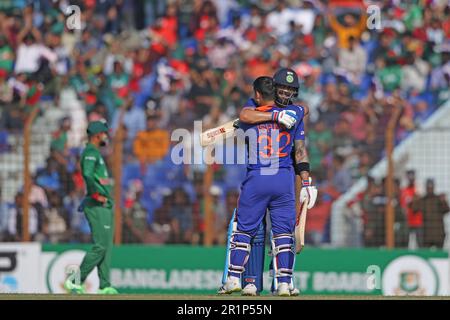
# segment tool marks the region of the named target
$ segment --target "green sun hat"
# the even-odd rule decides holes
[[[52,26],[50,30],[52,34],[57,35],[62,35],[62,34],[64,31],[64,24],[60,22],[58,22],[53,25]]]
[[[106,121],[104,120],[100,120],[98,121],[93,121],[88,124],[87,131],[88,136],[90,136],[103,132],[108,132],[109,128]]]

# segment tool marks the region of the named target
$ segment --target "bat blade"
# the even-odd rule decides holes
[[[307,202],[302,203],[299,217],[297,219],[295,229],[295,246],[296,254],[301,253],[299,252],[303,249],[305,242],[305,228],[306,224],[307,212],[308,201],[305,201]]]
[[[202,147],[207,147],[205,146],[211,145],[218,142],[230,137],[234,134],[234,132],[239,126],[239,119],[235,119],[224,124],[220,126],[207,130],[200,134],[200,143]]]

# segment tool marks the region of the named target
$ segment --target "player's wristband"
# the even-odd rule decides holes
[[[276,122],[278,121],[279,111],[273,111],[272,114],[272,121],[276,121]]]
[[[93,194],[92,193],[92,197],[91,195],[92,199],[93,199],[99,202],[101,202],[99,199],[99,198],[101,195],[101,194],[97,192]]]
[[[296,175],[300,175],[301,172],[305,171],[309,173],[310,171],[310,164],[307,162],[303,162],[296,164],[295,169],[295,171]]]

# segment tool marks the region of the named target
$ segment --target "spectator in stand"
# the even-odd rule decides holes
[[[236,48],[247,49],[252,45],[245,39],[244,34],[247,28],[245,23],[243,23],[242,18],[238,15],[234,15],[232,19],[232,25],[229,26],[223,29],[218,32],[218,37],[223,37],[229,40],[233,43]]]
[[[50,145],[50,150],[52,154],[52,158],[54,158],[60,165],[67,166],[68,162],[68,144],[67,146],[68,133],[71,129],[71,121],[70,117],[63,117],[59,122],[59,127],[56,131],[52,133],[52,139]]]
[[[152,41],[151,47],[153,51],[160,55],[164,55],[167,54],[168,50],[174,50],[177,42],[177,30],[178,26],[177,9],[177,5],[173,3],[167,6],[166,14],[162,17],[158,18],[155,23],[148,31],[150,37]]]
[[[204,58],[198,58],[195,69],[191,70],[192,86],[188,96],[192,99],[195,106],[195,112],[202,116],[206,114],[213,105],[218,105],[219,101],[213,96],[213,93],[218,91],[219,87],[218,83],[217,78],[210,68],[206,59]]]
[[[43,187],[37,184],[36,177],[32,177],[30,193],[29,198],[29,202],[34,205],[38,205],[44,209],[45,209],[49,207],[49,203],[47,194]]]
[[[408,223],[409,233],[409,243],[408,247],[412,249],[424,246],[423,245],[423,216],[422,212],[413,210],[413,202],[418,200],[418,194],[416,186],[415,175],[415,170],[408,170],[406,173],[407,180],[407,184],[401,191],[401,195],[400,202],[401,206],[406,214]]]
[[[372,214],[375,208],[375,205],[373,201],[375,195],[378,187],[374,178],[368,175],[366,176],[367,184],[365,189],[357,194],[353,199],[346,203],[346,208],[347,208],[345,216],[350,222],[349,223],[350,229],[348,235],[349,240],[348,243],[355,247],[369,246],[374,241],[375,231]]]
[[[68,235],[67,231],[69,223],[69,217],[68,213],[62,204],[62,200],[60,196],[55,192],[51,192],[49,195],[49,208],[44,210],[44,216],[43,233],[45,237],[47,242],[54,243],[66,242],[68,239]]]
[[[76,59],[82,63],[90,65],[91,60],[97,52],[101,47],[100,40],[99,38],[94,38],[90,29],[85,28],[82,33],[81,39],[75,46],[74,54]]]
[[[182,95],[180,91],[180,84],[178,81],[172,80],[170,84],[170,88],[168,92],[162,97],[160,103],[159,102],[160,107],[160,111],[161,115],[160,124],[161,127],[166,128],[171,125],[170,120],[177,114],[179,107],[180,103],[182,103]]]
[[[107,77],[107,81],[108,85],[111,89],[119,98],[123,98],[127,96],[129,88],[128,87],[130,79],[128,74],[125,71],[121,62],[115,61],[113,64],[113,72]]]
[[[309,154],[310,160],[311,170],[316,171],[321,167],[321,161],[330,150],[332,146],[332,132],[322,119],[319,119],[312,129],[308,132],[309,144]]]
[[[367,136],[367,130],[365,130],[368,124],[367,121],[367,116],[365,110],[359,110],[361,109],[357,100],[351,100],[347,109],[347,110],[342,113],[342,118],[346,119],[350,126],[350,131],[353,141],[360,143],[365,143]]]
[[[121,43],[119,39],[111,39],[110,43],[107,42],[108,46],[108,51],[103,67],[103,72],[107,77],[114,72],[115,62],[121,63],[122,61],[124,70],[127,74],[131,74],[133,66],[133,61],[130,59],[126,59],[124,52],[123,44]]]
[[[221,37],[216,40],[215,44],[212,48],[208,50],[208,59],[212,68],[217,69],[223,73],[227,68],[233,55],[235,54],[236,50],[235,46],[228,40],[224,37]]]
[[[384,91],[387,92],[391,92],[400,87],[403,77],[402,68],[398,65],[393,57],[389,57],[386,61],[381,58],[378,58],[375,63],[376,63],[376,77],[380,82]]]
[[[172,237],[172,242],[178,243],[191,244],[193,239],[193,222],[192,209],[189,203],[189,200],[184,190],[179,188],[174,191],[173,197],[173,205],[170,210],[171,223]]]
[[[414,106],[414,122],[416,127],[420,127],[432,113],[434,111],[432,107],[428,105],[427,101],[421,100],[417,100]]]
[[[331,27],[336,33],[338,37],[338,44],[340,48],[349,48],[350,44],[350,38],[359,39],[362,33],[366,28],[367,17],[364,11],[362,9],[358,17],[351,13],[345,13],[342,18],[342,22],[340,22],[340,17],[336,15],[336,12],[329,12],[328,17],[329,23]]]
[[[8,40],[4,34],[0,34],[0,71],[4,71],[4,76],[6,76],[12,72],[14,63],[14,52],[9,43],[8,44]]]
[[[370,170],[373,165],[373,160],[371,156],[371,154],[367,149],[361,148],[359,151],[358,157],[357,172],[351,176],[359,179],[368,175]]]
[[[46,167],[40,170],[36,174],[36,183],[43,188],[47,192],[59,190],[61,186],[60,176],[58,168],[58,164],[53,158],[48,158],[47,161]]]
[[[22,222],[23,216],[23,192],[18,192],[15,197],[14,206],[9,209],[8,216],[8,225],[7,232],[6,241],[13,242],[18,242],[22,241],[23,237],[23,226]],[[30,238],[34,241],[42,241],[41,228],[41,221],[42,217],[38,213],[35,207],[30,205],[29,212],[29,222],[28,222]]]
[[[393,194],[394,202],[394,243],[395,247],[400,248],[408,248],[409,237],[408,218],[406,214],[401,205],[401,186],[400,179],[394,179],[394,196]]]
[[[135,155],[139,160],[142,165],[153,163],[164,158],[168,154],[170,142],[169,137],[169,133],[165,130],[158,127],[159,117],[155,115],[151,115],[147,117],[147,127],[145,131],[138,132],[134,140],[133,149]]]
[[[281,36],[285,34],[289,31],[289,25],[293,18],[294,13],[291,8],[288,7],[285,0],[278,1],[278,3],[275,10],[271,10],[271,12],[267,15],[267,19],[266,24],[272,31],[276,36]]]
[[[161,207],[155,210],[154,214],[154,218],[150,226],[151,231],[153,236],[151,240],[152,243],[156,243],[161,244],[168,243],[171,239],[172,230],[171,229],[171,223],[170,210],[173,200],[171,195],[165,195]]]
[[[354,36],[350,36],[348,40],[348,48],[340,48],[339,53],[339,67],[342,68],[346,77],[353,85],[358,86],[365,71],[367,62],[367,54],[365,50],[359,45],[358,41]]]
[[[222,189],[217,186],[212,186],[210,189],[210,193],[212,196],[212,200],[213,204],[212,207],[214,219],[214,232],[213,243],[217,245],[225,245],[226,239],[227,230],[227,226],[230,220],[226,220],[228,215],[225,210],[225,206],[223,202],[222,195]]]
[[[231,120],[227,115],[227,114],[223,113],[217,104],[216,106],[213,106],[208,114],[204,116],[203,120],[203,124],[202,124],[204,129],[208,129],[216,127]]]
[[[370,183],[363,198],[363,202],[362,206],[365,214],[364,237],[364,247],[377,247],[385,245],[385,210],[386,200],[383,191],[384,187],[375,183]]]
[[[423,215],[423,246],[427,248],[431,247],[442,248],[445,237],[445,232],[443,218],[444,214],[450,211],[450,209],[444,194],[435,194],[435,184],[433,179],[427,179],[426,184],[426,194],[422,197],[415,200],[411,207],[414,212],[421,212]]]
[[[147,221],[147,211],[142,204],[141,201],[143,190],[143,186],[141,180],[134,180],[131,186],[127,196],[123,219],[124,220],[122,231],[124,243],[144,243],[148,242],[149,233],[150,233]]]
[[[333,146],[335,153],[345,157],[349,156],[354,150],[355,141],[352,139],[350,121],[341,115],[338,121],[336,122],[334,130],[334,137],[335,137],[334,141]]]
[[[69,227],[68,234],[69,232],[70,241],[76,242],[87,243],[91,243],[91,232],[89,224],[83,211],[79,210],[81,204],[85,196],[84,183],[81,176],[81,186],[76,183],[76,187],[70,193],[64,197],[63,202],[65,208],[68,213],[69,219]]]
[[[447,41],[447,45],[442,47],[441,58],[441,65],[436,66],[436,68],[432,71],[431,76],[431,88],[436,94],[438,98],[438,104],[441,105],[441,103],[450,99],[450,41]]]
[[[333,179],[333,185],[340,193],[344,193],[345,192],[349,189],[352,184],[352,179],[350,171],[346,168],[345,163],[345,159],[344,157],[339,155],[335,155],[334,158],[334,167],[336,171],[335,172]]]
[[[339,93],[337,89],[336,83],[331,81],[325,85],[324,92],[324,98],[322,103],[320,107],[320,117],[325,123],[327,127],[333,127],[339,119],[339,113],[337,109],[337,104],[340,97]]]
[[[130,142],[134,140],[138,132],[145,130],[146,126],[146,118],[145,113],[143,109],[135,105],[133,100],[131,96],[128,96],[125,100],[122,108],[115,112],[112,124],[112,128],[114,132],[117,128],[121,120],[127,129],[127,138]]]
[[[406,91],[410,90],[418,94],[422,93],[426,88],[426,83],[428,78],[429,72],[429,64],[422,59],[418,49],[413,52],[409,52],[406,58],[406,64],[402,68],[402,72],[403,76],[401,84],[402,91]]]
[[[10,85],[6,80],[7,75],[7,71],[0,69],[0,103],[2,107],[3,108],[12,102],[13,98],[13,89]]]
[[[323,99],[323,94],[320,85],[317,80],[318,74],[315,73],[313,68],[310,64],[302,63],[298,66],[297,73],[302,77],[304,82],[300,87],[299,92],[299,97],[300,103],[303,103],[309,106],[309,113],[308,117],[310,121],[314,123],[318,121],[320,116],[320,107],[322,103]]]
[[[45,64],[46,67],[45,74],[40,77],[40,81],[45,82],[43,93],[44,96],[54,97],[55,103],[58,103],[59,94],[62,87],[62,78],[69,72],[70,60],[68,49],[62,44],[61,32],[62,34],[62,29],[60,30],[53,30],[45,35],[45,45],[51,50],[54,55],[53,59]]]
[[[305,238],[306,236],[306,241],[314,246],[317,246],[323,243],[326,226],[330,218],[331,210],[332,205],[334,200],[338,198],[339,192],[331,185],[321,189],[321,196],[318,197],[316,204],[309,212],[305,230],[306,231]]]
[[[42,43],[42,36],[39,30],[33,26],[32,17],[33,13],[30,6],[24,11],[25,17],[24,15],[25,24],[23,28],[17,36],[17,41],[18,45],[14,70],[15,74],[24,73],[31,73],[29,74],[37,73],[42,70],[43,62],[45,60],[51,63],[56,62],[57,58],[56,54]]]
[[[191,29],[192,33],[197,41],[202,42],[211,39],[211,36],[218,31],[218,27],[219,23],[217,15],[217,10],[214,4],[209,0],[207,0],[202,2],[198,2],[197,8],[194,8],[195,13],[191,20]]]

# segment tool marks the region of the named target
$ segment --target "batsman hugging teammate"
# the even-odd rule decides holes
[[[255,165],[248,165],[248,175],[241,188],[241,194],[236,215],[230,223],[228,257],[222,286],[218,293],[229,293],[242,290],[240,280],[243,273],[242,285],[244,295],[255,295],[262,290],[262,276],[264,260],[265,225],[264,218],[266,208],[270,209],[273,236],[272,247],[274,278],[271,290],[276,294],[285,296],[298,294],[298,290],[293,287],[292,274],[294,261],[293,246],[293,225],[295,221],[294,171],[302,178],[302,188],[300,194],[300,203],[309,198],[308,208],[313,208],[318,191],[310,184],[308,159],[304,142],[303,116],[306,112],[304,107],[293,105],[292,100],[299,87],[298,77],[292,69],[281,69],[274,75],[273,82],[271,77],[260,77],[254,81],[255,99],[250,99],[240,116],[241,128],[246,130],[255,129],[258,135],[257,142],[249,146],[249,154],[257,154],[259,159]],[[271,167],[275,162],[279,168],[273,179],[257,178],[260,170],[267,170],[267,158],[271,158]],[[294,141],[294,161],[291,160],[290,153]],[[259,221],[255,229],[249,221]],[[277,140],[275,151],[271,140]],[[263,191],[257,189],[264,185]],[[235,261],[242,264],[236,266]],[[247,215],[253,215],[250,219]]]
[[[80,160],[83,178],[87,189],[87,194],[80,209],[84,211],[90,226],[94,245],[86,254],[80,266],[80,283],[74,283],[70,277],[66,280],[64,286],[70,292],[81,294],[85,293],[84,282],[90,273],[97,267],[100,281],[99,294],[118,294],[117,290],[111,286],[109,279],[110,273],[111,253],[113,245],[114,225],[112,192],[112,182],[109,177],[107,168],[104,160],[100,152],[100,147],[105,146],[108,140],[108,127],[106,121],[94,121],[89,123],[87,131],[89,141],[81,156]]]

